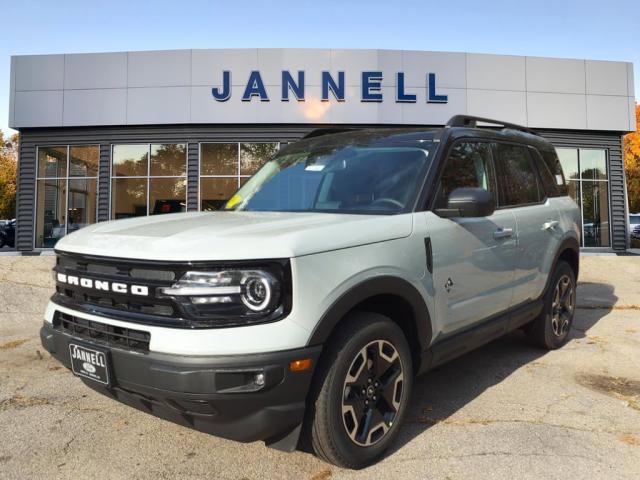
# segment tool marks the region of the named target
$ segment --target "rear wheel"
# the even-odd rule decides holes
[[[310,408],[310,427],[311,445],[316,455],[333,464],[348,468],[363,468],[377,461],[396,438],[408,404],[413,378],[411,355],[407,341],[401,329],[387,317],[372,313],[357,313],[348,318],[331,339],[314,382]]]
[[[576,281],[574,271],[567,262],[561,260],[557,264],[553,279],[548,290],[545,295],[543,310],[538,318],[529,324],[525,330],[528,340],[534,345],[546,349],[556,349],[562,346],[567,342],[570,329],[572,325],[575,311],[576,299]]]
[[[0,248],[3,248],[6,242],[5,239],[4,235],[0,235]]]

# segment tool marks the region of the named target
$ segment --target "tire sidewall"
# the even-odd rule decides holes
[[[350,338],[339,354],[337,360],[331,369],[328,389],[329,400],[327,416],[335,445],[344,456],[354,463],[357,468],[368,465],[384,454],[385,450],[392,444],[398,433],[407,409],[413,378],[411,355],[408,344],[401,329],[385,317],[369,313],[370,320],[375,320]],[[404,375],[402,398],[398,413],[390,429],[382,440],[372,446],[364,447],[356,444],[349,438],[343,423],[342,410],[342,399],[346,375],[355,357],[366,344],[377,340],[384,340],[390,342],[398,352],[401,358]]]

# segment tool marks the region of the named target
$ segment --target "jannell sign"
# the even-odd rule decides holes
[[[297,71],[295,79],[290,71],[283,69],[280,84],[281,91],[280,100],[287,103],[292,97],[299,101],[305,101],[305,71]],[[336,76],[327,71],[322,71],[320,80],[321,90],[321,101],[326,102],[330,101],[330,95],[339,102],[345,102],[345,71],[339,71]],[[384,99],[382,91],[382,84],[384,77],[382,71],[362,71],[361,76],[361,87],[360,102],[382,102]],[[268,95],[260,71],[254,70],[250,74],[242,90],[242,102],[249,102],[255,98],[263,102],[267,102],[271,100]],[[417,103],[418,95],[409,91],[405,87],[405,72],[395,72],[395,103]],[[233,93],[231,77],[231,71],[225,70],[222,75],[222,87],[212,87],[212,97],[219,102],[226,102],[232,97]],[[448,103],[448,95],[438,94],[436,87],[436,73],[427,73],[425,77],[426,93],[426,103]]]

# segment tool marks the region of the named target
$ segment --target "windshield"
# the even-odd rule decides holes
[[[630,216],[630,223],[631,225],[635,225],[640,224],[640,215],[632,215],[634,216]]]
[[[411,209],[427,169],[431,161],[433,143],[429,141],[421,144],[419,148],[413,146],[325,145],[307,149],[286,149],[263,167],[226,203],[225,210],[311,212],[350,213],[355,214],[392,214],[404,212]]]

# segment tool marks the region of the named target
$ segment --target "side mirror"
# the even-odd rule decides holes
[[[435,214],[444,218],[467,217],[486,217],[492,215],[495,209],[495,203],[492,194],[487,190],[480,188],[457,188],[450,193],[447,204],[447,208],[435,210]]]

